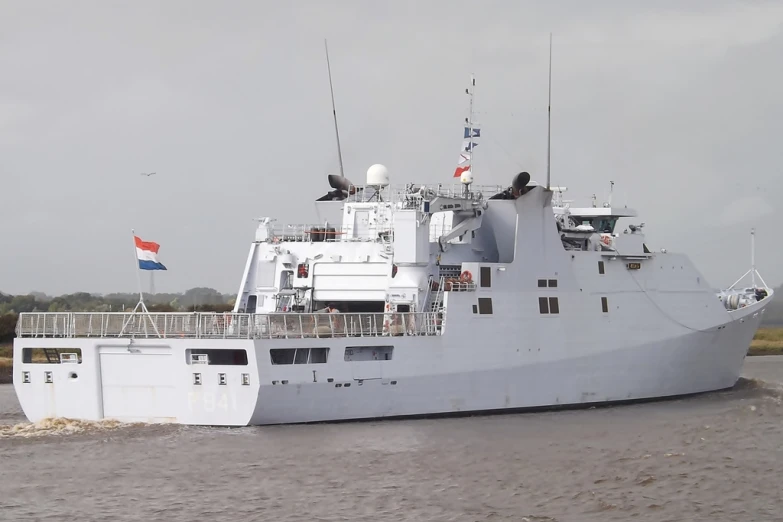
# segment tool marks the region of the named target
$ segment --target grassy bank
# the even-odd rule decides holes
[[[8,344],[0,344],[0,384],[12,383],[12,345]]]
[[[12,366],[12,344],[0,344],[0,369]]]
[[[768,327],[759,329],[751,344],[749,351],[749,355],[783,355],[783,327]]]

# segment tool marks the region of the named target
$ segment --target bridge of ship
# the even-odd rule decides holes
[[[383,191],[380,197],[373,187],[360,186],[355,193],[340,201],[341,204],[368,204],[375,208],[376,215],[380,218],[375,225],[357,226],[352,219],[346,219],[345,215],[340,223],[319,224],[305,223],[269,223],[268,232],[261,241],[274,243],[285,242],[360,242],[375,241],[387,243],[392,241],[394,233],[390,218],[385,213],[391,214],[396,210],[407,210],[419,208],[427,213],[431,210],[426,204],[438,198],[442,200],[453,200],[459,207],[442,208],[438,210],[469,210],[476,204],[501,191],[504,187],[497,185],[482,185],[472,186],[468,192],[463,184],[430,186],[409,184],[403,187],[392,187]],[[441,219],[434,219],[430,224],[430,240],[432,241],[451,232],[452,227]],[[382,211],[385,205],[389,205],[387,211]]]

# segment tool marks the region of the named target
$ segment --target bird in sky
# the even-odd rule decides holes
[[[149,173],[141,173],[141,175],[145,176],[149,176],[148,177],[156,174],[156,172],[153,172]]]

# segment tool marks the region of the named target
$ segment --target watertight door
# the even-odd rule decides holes
[[[159,422],[176,420],[173,355],[170,348],[137,348],[132,352],[115,348],[100,350],[102,396],[104,417],[130,422]]]
[[[366,239],[370,238],[370,228],[369,211],[363,210],[355,210],[354,233],[354,237],[357,238]]]

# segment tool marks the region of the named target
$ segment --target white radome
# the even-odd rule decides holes
[[[471,170],[467,170],[462,173],[460,177],[460,180],[462,184],[471,184],[473,181],[472,171]]]
[[[366,182],[368,186],[381,187],[389,186],[389,173],[387,168],[381,164],[374,164],[367,169]]]

